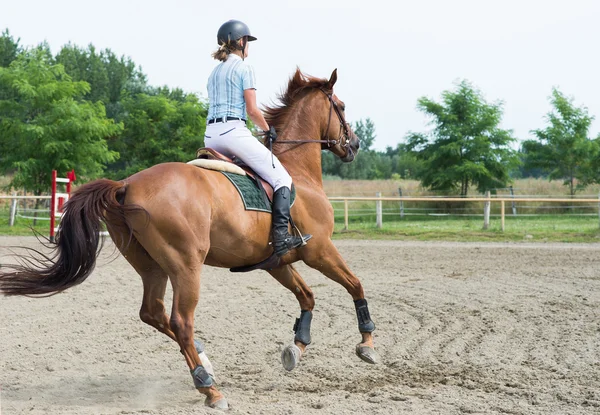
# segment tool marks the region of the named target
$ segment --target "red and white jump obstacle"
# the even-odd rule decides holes
[[[76,179],[75,171],[73,170],[67,174],[67,178],[61,178],[57,177],[57,170],[52,170],[52,188],[50,208],[50,241],[55,243],[55,232],[57,231],[56,222],[56,218],[60,219],[62,215],[64,203],[69,199],[71,190],[71,185]],[[57,192],[57,183],[64,183],[66,186],[66,191],[62,193]]]

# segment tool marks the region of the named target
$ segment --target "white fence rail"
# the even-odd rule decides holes
[[[406,208],[406,204],[413,202],[465,203],[466,202],[484,202],[483,215],[483,228],[488,229],[490,221],[490,215],[492,204],[500,203],[500,211],[501,231],[505,230],[506,203],[532,202],[541,203],[563,203],[586,204],[593,204],[598,210],[599,226],[600,228],[600,197],[596,199],[588,198],[561,198],[509,197],[496,197],[492,198],[488,192],[485,197],[470,197],[466,198],[458,197],[383,197],[379,196],[375,197],[329,197],[330,202],[344,202],[344,229],[349,230],[349,201],[376,201],[375,213],[377,218],[376,225],[378,228],[382,228],[382,201],[394,201],[400,203],[400,209],[399,213],[400,217],[404,217]]]
[[[513,208],[515,203],[529,202],[553,204],[567,203],[575,205],[580,204],[588,204],[587,209],[591,203],[597,209],[600,227],[600,198],[549,198],[508,196],[504,197],[491,197],[488,192],[485,197],[410,197],[406,196],[398,197],[381,197],[379,192],[377,197],[363,197],[335,196],[327,198],[332,202],[344,202],[344,229],[349,229],[349,202],[375,202],[375,209],[370,211],[376,215],[376,227],[381,228],[383,224],[383,202],[398,202],[400,207],[396,214],[401,218],[405,217],[411,203],[418,202],[452,203],[483,202],[483,228],[488,229],[490,222],[492,205],[500,204],[500,214],[501,230],[505,231],[506,203],[510,203]],[[18,212],[17,205],[18,201],[23,199],[36,200],[51,199],[51,196],[30,196],[0,195],[0,200],[11,200],[9,225],[13,225]],[[552,209],[547,206],[539,207],[535,208]],[[48,218],[36,217],[40,220],[48,220]],[[362,210],[361,214],[369,213]],[[43,212],[50,212],[46,208]]]
[[[18,204],[19,200],[50,200],[52,196],[29,196],[7,195],[0,195],[0,200],[10,200],[9,217],[9,226],[14,226],[16,218],[18,214]],[[49,220],[49,218],[39,217],[35,217],[19,215],[21,217],[25,219],[44,220]],[[41,212],[49,212],[49,209],[38,210]],[[28,211],[32,211],[29,208]]]

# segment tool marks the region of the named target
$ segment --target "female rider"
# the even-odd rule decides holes
[[[235,156],[243,161],[272,186],[274,190],[272,212],[272,242],[275,253],[281,257],[291,250],[297,248],[312,235],[294,236],[289,234],[290,209],[292,178],[277,158],[272,158],[271,152],[255,138],[246,126],[246,116],[250,117],[254,124],[263,130],[267,138],[273,142],[277,139],[276,130],[268,125],[256,103],[256,82],[253,68],[244,60],[248,56],[249,42],[257,40],[251,34],[247,25],[240,21],[230,20],[220,27],[217,37],[219,49],[212,54],[213,58],[222,62],[210,74],[207,87],[209,100],[205,145],[229,157]]]

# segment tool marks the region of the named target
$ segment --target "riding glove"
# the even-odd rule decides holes
[[[275,142],[277,138],[277,134],[274,126],[270,126],[269,130],[264,132],[266,136],[268,140],[269,139],[271,143],[273,143]]]

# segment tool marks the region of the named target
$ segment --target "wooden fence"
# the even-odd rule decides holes
[[[329,201],[344,202],[344,228],[349,230],[349,207],[348,205],[350,201],[376,201],[376,226],[381,229],[383,222],[383,217],[382,202],[387,201],[391,201],[402,202],[401,215],[403,212],[403,207],[405,203],[418,202],[441,202],[445,203],[484,202],[483,219],[483,228],[488,229],[490,221],[491,205],[494,203],[500,203],[500,218],[502,231],[505,230],[506,203],[530,202],[549,203],[593,203],[598,205],[599,225],[600,227],[600,196],[598,199],[584,198],[579,199],[575,198],[533,198],[529,197],[525,198],[514,197],[496,197],[492,198],[488,192],[485,197],[470,197],[466,198],[456,197],[381,197],[379,192],[377,197],[329,197]],[[11,218],[10,222],[14,222],[14,216],[16,212],[16,201],[19,199],[50,199],[50,196],[22,196],[0,195],[0,199],[9,199],[13,201],[11,204]]]
[[[378,228],[382,227],[383,218],[382,201],[394,201],[402,203],[401,214],[403,213],[404,203],[417,202],[447,202],[451,203],[456,202],[484,202],[483,221],[483,229],[489,229],[491,207],[492,203],[500,203],[500,209],[501,230],[505,231],[506,202],[512,203],[519,202],[561,203],[593,203],[598,205],[599,226],[600,228],[600,196],[598,199],[554,198],[545,198],[491,197],[488,191],[485,197],[471,197],[467,198],[455,197],[381,197],[379,192],[377,197],[328,197],[330,201],[344,201],[344,229],[348,231],[349,227],[348,221],[349,215],[348,201],[376,201],[376,224]]]
[[[7,199],[11,200],[9,214],[9,226],[14,226],[16,214],[17,214],[17,204],[18,200],[25,200],[23,199],[36,200],[51,199],[53,196],[28,196],[6,195],[0,195],[0,200]]]

